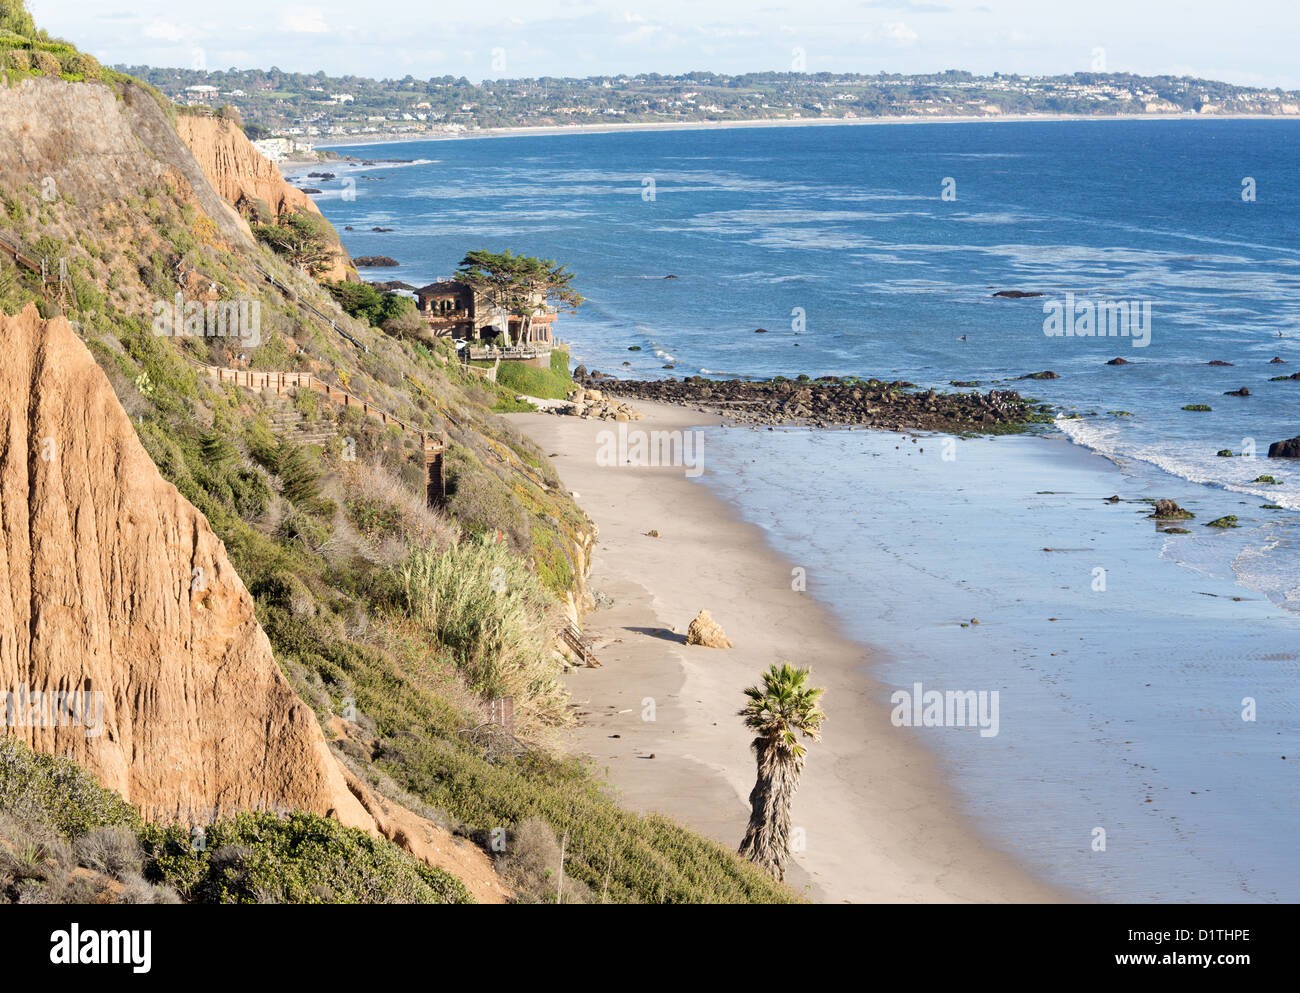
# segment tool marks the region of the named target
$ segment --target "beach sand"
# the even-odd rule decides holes
[[[479,128],[474,130],[451,132],[433,130],[417,133],[386,134],[382,133],[340,136],[332,135],[314,145],[318,149],[354,146],[478,138],[595,134],[640,131],[716,130],[783,127],[867,126],[873,125],[1095,121],[1166,120],[1296,120],[1295,115],[1231,114],[1204,114],[1189,112],[1143,114],[1079,114],[1045,113],[985,115],[904,115],[845,118],[783,118],[742,120],[637,122]]]
[[[600,529],[590,577],[590,588],[614,600],[583,619],[603,668],[575,670],[567,681],[584,717],[571,739],[573,751],[590,756],[632,810],[660,812],[734,849],[744,833],[755,770],[749,735],[737,715],[748,687],[771,662],[783,659],[813,668],[814,684],[825,687],[823,739],[812,744],[793,810],[793,827],[802,830],[807,845],[795,854],[786,880],[813,900],[831,902],[1031,902],[1075,899],[1029,876],[1012,858],[976,835],[957,810],[939,764],[908,729],[891,726],[885,689],[865,673],[872,651],[844,637],[830,612],[807,594],[792,590],[792,565],[770,549],[759,529],[739,519],[731,507],[679,468],[597,465],[598,435],[616,424],[538,413],[508,418],[550,454],[562,478]],[[627,426],[634,430],[677,430],[720,423],[716,417],[670,406],[637,403],[646,419]],[[736,647],[724,650],[685,645],[685,628],[701,607],[709,609]],[[872,602],[869,577],[861,595],[866,610]],[[655,720],[642,719],[650,699]]]

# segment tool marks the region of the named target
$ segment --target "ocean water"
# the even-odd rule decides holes
[[[1300,470],[1263,457],[1270,442],[1300,434],[1300,381],[1269,381],[1300,369],[1300,207],[1289,191],[1300,166],[1300,121],[1099,121],[751,129],[473,139],[342,148],[346,153],[412,161],[343,167],[316,199],[354,255],[391,254],[403,265],[365,275],[420,284],[451,273],[467,248],[511,249],[565,261],[588,302],[556,327],[586,366],[630,376],[860,374],[946,387],[952,379],[1020,390],[1057,405],[1062,415],[1044,437],[969,440],[911,439],[869,432],[711,430],[703,480],[766,530],[774,546],[808,569],[810,594],[832,605],[850,632],[887,650],[875,673],[897,688],[999,689],[1002,729],[993,739],[946,727],[919,731],[944,759],[967,808],[990,840],[1050,879],[1100,899],[1300,900],[1300,865],[1286,839],[1296,815],[1300,673]],[[1142,337],[1048,337],[1044,308],[1065,299],[1151,306]],[[1186,535],[1158,534],[1140,500],[1170,497],[1196,513]],[[1230,513],[1241,526],[1221,533],[1202,524]],[[1044,298],[995,299],[1001,288],[1044,293]],[[1015,377],[1049,368],[1061,378],[1020,382]]]

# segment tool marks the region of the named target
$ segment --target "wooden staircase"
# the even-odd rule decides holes
[[[341,388],[321,381],[309,373],[247,370],[205,366],[205,371],[222,383],[231,383],[260,393],[272,392],[277,396],[292,396],[304,389],[313,390],[334,405],[360,409],[365,416],[373,418],[384,426],[396,425],[406,434],[419,436],[426,477],[426,499],[429,506],[441,506],[445,498],[445,456],[448,445],[448,436],[445,429],[436,433],[417,429],[372,403],[361,399]],[[284,433],[297,429],[299,440],[315,436],[310,425],[296,408],[288,404],[272,413],[272,426],[279,424]],[[322,433],[325,439],[333,437],[335,430]]]

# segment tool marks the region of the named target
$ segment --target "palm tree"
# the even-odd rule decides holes
[[[739,852],[779,880],[783,880],[785,865],[789,856],[790,808],[803,766],[806,748],[798,742],[798,734],[815,741],[826,717],[817,705],[824,689],[808,686],[809,668],[796,669],[787,662],[773,664],[762,676],[762,686],[752,686],[744,691],[749,701],[739,713],[747,727],[756,732],[752,745],[757,761],[757,780],[750,795],[751,815]]]

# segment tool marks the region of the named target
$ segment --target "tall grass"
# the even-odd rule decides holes
[[[561,605],[517,556],[511,554],[506,545],[486,538],[465,538],[444,548],[414,548],[396,569],[410,615],[429,629],[453,656],[458,670],[471,687],[488,698],[513,697],[516,727],[523,732],[541,725],[558,725],[568,720],[567,695],[559,679],[560,665],[554,646],[563,617]]]

